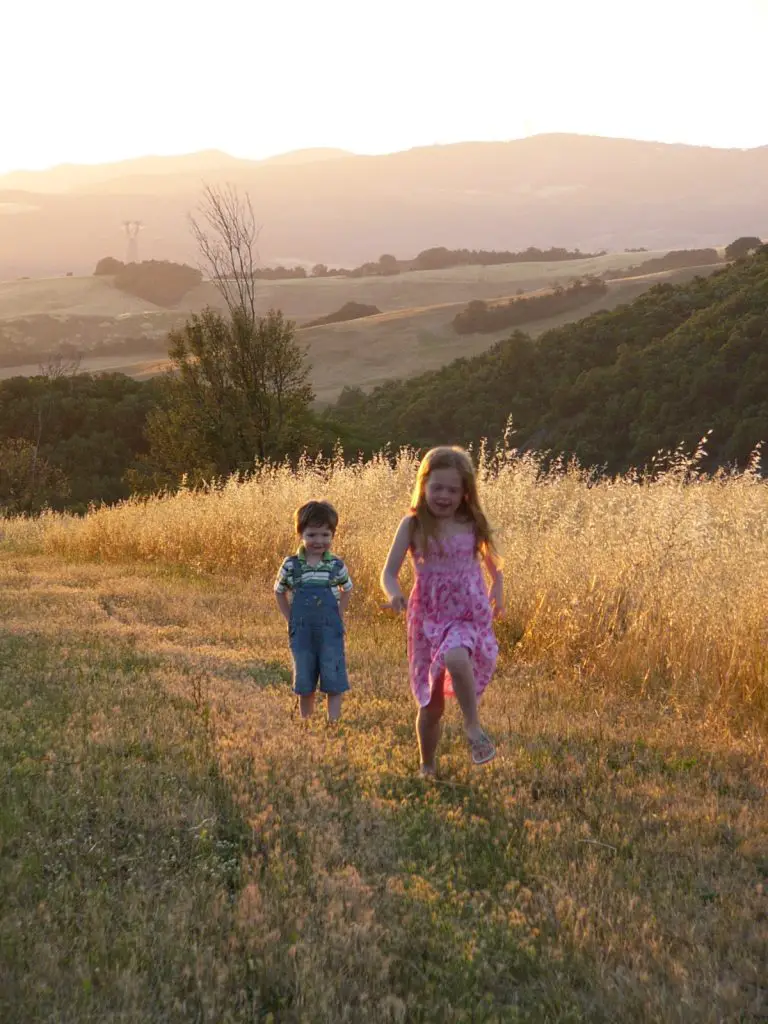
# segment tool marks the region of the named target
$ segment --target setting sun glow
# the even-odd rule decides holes
[[[147,154],[173,154],[215,148],[253,159],[303,147],[332,146],[363,153],[381,153],[423,145],[481,139],[507,139],[545,132],[570,132],[726,147],[755,147],[768,142],[759,108],[763,96],[768,17],[767,0],[651,0],[629,5],[602,0],[553,0],[535,4],[518,0],[477,0],[470,5],[434,0],[391,0],[385,5],[360,4],[359,0],[298,0],[291,4],[221,0],[214,6],[170,0],[139,0],[119,10],[91,0],[12,2],[3,13],[3,56],[0,79],[3,113],[0,172],[66,163],[97,163]]]

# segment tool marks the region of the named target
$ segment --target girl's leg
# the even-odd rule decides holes
[[[467,735],[470,740],[477,738],[482,732],[478,718],[478,713],[474,674],[468,650],[462,646],[449,651],[445,655],[445,665],[451,676],[454,692],[462,712],[464,720],[464,727]]]
[[[307,695],[300,695],[300,713],[302,719],[309,719],[313,712],[315,701],[315,694],[314,693]]]
[[[474,675],[468,649],[461,647],[448,651],[445,656],[445,665],[451,676],[455,694],[463,715],[465,732],[472,751],[473,761],[477,764],[485,763],[495,757],[495,748],[480,725],[478,717],[477,699]]]
[[[441,730],[441,721],[444,711],[445,703],[442,682],[434,688],[431,699],[427,705],[419,708],[416,720],[416,729],[420,755],[421,772],[426,775],[435,775],[435,757]]]
[[[327,698],[327,713],[328,721],[332,723],[338,722],[341,716],[343,693],[329,694]]]

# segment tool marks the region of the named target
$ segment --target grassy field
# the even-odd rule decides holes
[[[92,358],[83,358],[78,365],[78,372],[97,373],[122,373],[141,381],[164,372],[168,367],[168,360],[156,353],[148,352],[135,355],[111,355]],[[29,363],[18,366],[5,367],[0,365],[0,380],[21,376],[28,377],[37,375],[41,372],[40,363]]]
[[[345,385],[370,388],[396,377],[405,377],[436,369],[457,357],[477,355],[511,333],[509,328],[494,334],[458,335],[451,326],[452,320],[471,297],[507,298],[513,283],[509,272],[523,268],[544,267],[536,287],[545,287],[547,271],[562,270],[563,264],[526,265],[486,268],[462,268],[462,274],[449,270],[440,275],[411,274],[397,278],[365,279],[358,281],[326,281],[284,282],[287,293],[274,299],[300,308],[300,303],[290,297],[291,288],[310,296],[307,302],[320,302],[319,295],[325,291],[326,312],[345,301],[340,290],[345,283],[355,290],[355,301],[370,301],[380,307],[386,304],[380,295],[365,292],[389,287],[391,282],[417,277],[416,286],[399,284],[400,293],[387,296],[387,301],[396,303],[434,294],[454,278],[448,292],[463,294],[465,298],[408,307],[393,306],[379,315],[345,323],[302,329],[298,340],[307,346],[316,396],[321,403],[333,401]],[[608,295],[569,313],[522,327],[535,337],[548,329],[630,301],[658,282],[679,283],[715,268],[698,268],[610,282]],[[167,364],[156,352],[129,356],[110,356],[81,360],[81,370],[91,372],[122,372],[142,380],[163,371]],[[23,366],[0,368],[0,378],[39,373],[37,363]],[[490,278],[490,271],[498,271],[496,284]],[[478,278],[487,272],[490,279],[482,283]],[[337,287],[337,297],[332,299],[332,285]],[[107,286],[97,280],[99,291]]]
[[[481,483],[505,553],[508,589],[499,668],[482,710],[501,753],[488,770],[472,770],[452,708],[435,784],[419,780],[401,620],[379,613],[375,578],[413,478],[413,459],[356,467],[310,465],[204,495],[189,494],[68,518],[5,522],[0,558],[2,749],[7,781],[0,796],[0,1019],[18,1021],[521,1022],[757,1022],[768,1015],[768,819],[765,726],[768,721],[768,488],[752,476],[685,483],[684,466],[650,487],[619,481],[589,487],[572,471],[537,480],[535,464],[506,456]],[[298,722],[290,693],[285,637],[268,588],[281,553],[291,549],[290,510],[311,493],[330,496],[343,515],[338,541],[358,584],[348,626],[352,690],[340,730]]]
[[[157,309],[153,305],[115,289],[106,278],[89,276],[0,281],[0,320],[44,314],[53,315],[90,315],[112,318],[127,314],[139,314],[148,309]]]

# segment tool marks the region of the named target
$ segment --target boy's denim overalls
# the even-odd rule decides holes
[[[294,693],[305,697],[314,693],[319,680],[321,692],[327,694],[341,694],[349,689],[344,650],[344,629],[335,592],[330,586],[298,584],[293,591],[290,613],[289,629],[290,647],[294,663]]]

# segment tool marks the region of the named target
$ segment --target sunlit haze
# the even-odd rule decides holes
[[[3,123],[0,135],[0,172],[45,167],[65,162],[94,163],[143,155],[182,153],[215,148],[243,157],[258,158],[299,148],[329,146],[370,154],[462,140],[507,139],[545,132],[569,132],[729,147],[750,147],[768,144],[768,129],[762,108],[768,35],[768,0],[646,0],[626,5],[615,0],[477,1],[393,0],[380,4],[348,0],[278,2],[221,0],[212,5],[179,0],[138,0],[116,7],[92,0],[5,1],[3,13],[3,58],[0,69]]]

